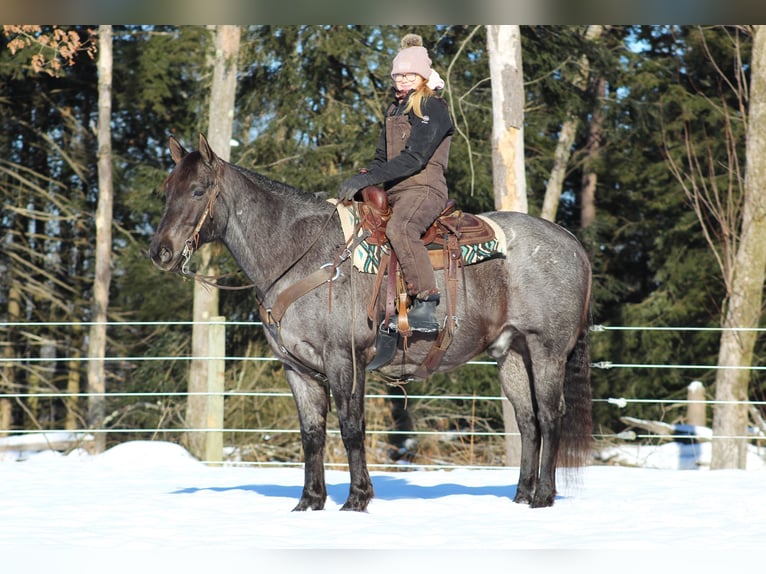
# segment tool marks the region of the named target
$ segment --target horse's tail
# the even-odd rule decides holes
[[[592,456],[592,397],[590,379],[590,367],[589,334],[592,318],[590,309],[588,309],[588,319],[581,332],[574,348],[567,359],[564,384],[564,390],[565,412],[562,423],[561,440],[557,460],[558,465],[564,467],[579,467],[587,465],[590,461]]]

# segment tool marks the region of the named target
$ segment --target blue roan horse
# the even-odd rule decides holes
[[[366,311],[376,276],[357,271],[347,259],[334,268],[346,242],[334,204],[220,159],[200,134],[199,150],[188,153],[174,138],[170,140],[170,153],[176,165],[165,182],[166,208],[149,250],[153,264],[166,271],[185,272],[190,255],[200,244],[221,240],[255,287],[269,343],[275,355],[282,360],[299,415],[305,466],[305,485],[295,510],[323,509],[327,495],[324,471],[326,424],[330,399],[334,400],[349,464],[350,490],[342,509],[364,511],[374,494],[365,456],[365,368],[374,357],[377,329]],[[590,315],[591,268],[586,252],[571,233],[548,221],[515,212],[485,213],[505,232],[506,255],[462,268],[456,307],[457,327],[451,342],[438,365],[438,373],[456,368],[484,352],[497,361],[501,388],[513,405],[521,436],[522,453],[515,501],[537,507],[551,506],[556,498],[556,466],[577,467],[589,462],[591,439],[591,399],[588,338]],[[378,370],[384,377],[408,380],[423,362],[433,344],[434,334],[412,333],[404,350],[400,344],[393,361]],[[436,272],[444,294],[443,277]]]

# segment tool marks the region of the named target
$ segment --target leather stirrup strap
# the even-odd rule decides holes
[[[418,366],[414,374],[416,378],[424,380],[434,373],[438,367],[444,354],[451,343],[454,335],[446,329],[441,329],[439,333],[424,361]]]
[[[453,339],[456,326],[456,310],[458,277],[457,270],[461,262],[461,253],[457,238],[454,234],[450,234],[443,250],[447,290],[445,299],[447,308],[445,326],[439,332],[435,341],[423,362],[415,371],[414,376],[420,379],[425,379],[435,372]]]
[[[408,295],[404,281],[404,276],[400,273],[395,273],[396,277],[396,289],[398,313],[397,324],[397,329],[401,336],[405,338],[405,349],[406,347],[406,340],[412,333],[409,323],[407,312]]]
[[[397,284],[396,280],[397,276],[398,259],[394,251],[391,250],[388,268],[386,306],[384,320],[384,324],[388,325],[389,318],[394,315],[396,307],[397,291]]]
[[[381,291],[384,276],[389,263],[389,253],[383,253],[381,257],[375,282],[368,306],[368,317],[374,325],[376,322],[376,309],[377,301]],[[388,316],[384,319],[387,320]]]
[[[459,238],[455,235],[450,235],[444,253],[445,258],[446,290],[446,298],[447,310],[445,328],[452,336],[456,327],[456,314],[458,283],[458,269],[462,267],[462,254],[459,242]]]

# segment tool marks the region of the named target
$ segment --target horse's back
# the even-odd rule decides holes
[[[577,288],[587,279],[588,289],[591,271],[588,255],[581,243],[572,233],[559,225],[541,218],[518,212],[506,211],[484,213],[502,228],[506,237],[507,257],[513,274],[533,283],[526,283],[529,287],[533,284],[546,285],[550,288],[565,284],[572,288]],[[555,285],[549,282],[555,277]]]
[[[508,211],[495,211],[482,214],[497,223],[505,231],[508,249],[530,247],[546,249],[550,253],[562,253],[574,251],[579,255],[586,255],[584,249],[577,238],[569,231],[557,224],[544,219],[520,212]]]

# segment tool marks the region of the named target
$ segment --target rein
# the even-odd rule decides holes
[[[355,247],[370,235],[368,231],[349,239],[336,256],[334,262],[324,264],[316,271],[280,293],[273,308],[266,309],[262,302],[263,296],[269,292],[276,282],[291,270],[317,243],[338,209],[337,204],[325,220],[314,239],[294,261],[270,281],[262,296],[255,282],[237,286],[221,285],[218,281],[223,278],[232,276],[236,273],[213,276],[194,273],[188,267],[192,255],[199,247],[201,230],[207,219],[213,220],[214,205],[220,193],[220,185],[216,180],[215,193],[211,193],[210,197],[190,237],[185,241],[182,256],[181,274],[201,283],[218,289],[235,291],[255,288],[257,301],[261,310],[265,312],[264,316],[278,323],[287,307],[294,301],[325,282],[334,282],[341,274],[338,267],[351,256]],[[328,305],[331,305],[331,293]]]

